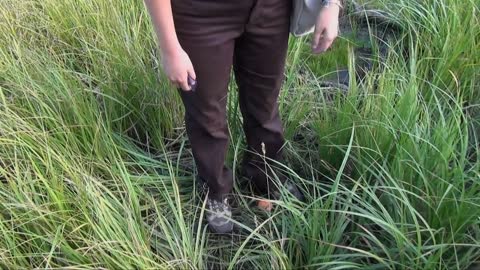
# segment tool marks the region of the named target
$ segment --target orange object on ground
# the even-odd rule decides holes
[[[258,207],[264,210],[269,212],[272,211],[273,207],[273,203],[271,201],[265,200],[259,200],[257,204]]]

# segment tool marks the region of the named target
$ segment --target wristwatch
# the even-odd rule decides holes
[[[328,7],[333,4],[338,6],[341,9],[343,9],[343,7],[340,1],[341,0],[322,0],[322,6],[324,7]]]

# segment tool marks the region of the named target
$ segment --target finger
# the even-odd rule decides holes
[[[178,83],[180,86],[182,90],[186,91],[190,91],[191,89],[191,88],[188,83],[188,79],[186,78],[180,81],[178,81]]]
[[[331,34],[333,35],[328,35],[326,38],[326,45],[325,50],[329,49],[331,47],[337,36],[336,34]]]
[[[312,38],[312,49],[313,49],[317,48],[322,37],[322,30],[321,32],[319,28],[318,30],[315,31]]]
[[[319,41],[317,45],[317,46],[312,48],[312,53],[317,54],[324,52],[326,49],[326,41],[324,37],[322,37]]]
[[[318,45],[317,48],[314,48],[313,53],[317,54],[320,53],[324,52],[329,48],[330,48],[334,40],[334,38],[330,37],[323,36]]]
[[[188,75],[188,81],[187,81],[192,91],[195,91],[197,83],[196,80],[196,76],[194,71],[192,66],[192,68],[187,71]]]
[[[194,80],[196,80],[196,76],[193,66],[191,66],[187,71],[188,75]]]

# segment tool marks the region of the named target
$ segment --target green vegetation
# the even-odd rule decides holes
[[[231,236],[211,235],[202,221],[204,211],[196,196],[191,153],[182,126],[182,106],[176,91],[172,90],[161,76],[156,45],[149,18],[141,1],[87,0],[83,1],[53,0],[1,0],[0,5],[0,267],[5,269],[46,268],[124,268],[135,269],[158,268],[203,269],[208,267],[259,269],[468,269],[480,256],[480,33],[479,5],[477,0],[374,1],[374,6],[386,12],[403,30],[395,41],[388,41],[388,54],[385,61],[377,62],[362,81],[351,78],[348,92],[322,87],[320,81],[327,72],[346,64],[353,74],[355,58],[352,42],[340,38],[337,48],[326,55],[313,58],[308,55],[304,39],[291,40],[286,81],[281,98],[281,108],[288,142],[285,147],[288,163],[283,169],[307,194],[307,202],[303,204],[290,200],[276,203],[275,211],[268,215],[251,207],[252,194],[237,182],[235,219],[241,231]],[[245,147],[234,84],[228,101],[231,142],[228,163],[237,168]]]

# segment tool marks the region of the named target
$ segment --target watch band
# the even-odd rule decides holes
[[[343,9],[343,6],[339,0],[322,0],[322,6],[324,7],[328,7],[332,4],[336,5],[341,9]]]

